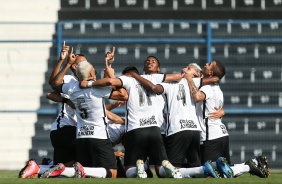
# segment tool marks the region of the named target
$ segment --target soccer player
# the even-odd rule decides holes
[[[54,148],[54,153],[53,158],[54,164],[62,163],[66,166],[71,166],[74,164],[76,155],[75,154],[75,149],[76,127],[76,120],[77,120],[75,115],[73,103],[69,100],[69,96],[65,94],[57,95],[58,92],[54,92],[52,93],[48,93],[46,97],[54,101],[58,102],[62,102],[61,109],[57,118],[53,123],[50,134],[51,143]],[[62,65],[68,54],[69,48],[64,42],[61,50],[60,57],[53,70],[49,78],[49,84],[51,85],[55,77],[59,72]],[[74,63],[71,65],[71,69],[74,76],[70,75],[65,75],[63,79],[63,83],[73,83],[77,82],[77,78],[75,73],[76,67],[81,61],[85,61],[87,59],[82,55],[76,55]]]
[[[163,163],[170,172],[171,170],[170,177],[179,178],[183,178],[179,172],[167,159],[166,153],[160,131],[158,120],[158,116],[159,112],[156,111],[157,107],[156,93],[150,93],[143,88],[136,80],[130,77],[132,72],[138,74],[138,70],[134,67],[128,67],[123,70],[122,75],[119,79],[113,78],[102,79],[91,84],[94,86],[108,86],[125,87],[129,95],[129,97],[126,106],[126,123],[125,150],[125,168],[127,177],[137,177],[146,178],[147,176],[145,172],[143,160],[145,160],[148,156],[150,159],[150,163],[160,168]],[[88,83],[85,81],[81,81],[81,87],[87,87]],[[153,77],[153,75],[148,75],[148,77]],[[156,170],[157,173],[160,170]]]
[[[167,105],[169,117],[168,118],[168,125],[166,129],[166,140],[167,152],[169,160],[172,164],[177,167],[182,167],[185,158],[191,167],[197,167],[201,165],[199,155],[200,131],[199,124],[196,116],[195,107],[194,103],[191,100],[190,95],[187,95],[188,90],[188,85],[185,79],[180,80],[179,82],[169,83],[162,83],[158,85],[155,85],[151,82],[141,77],[137,73],[132,73],[132,76],[142,84],[147,89],[157,94],[164,94],[167,98]],[[159,173],[163,176],[167,175],[161,169]],[[166,164],[164,162],[162,167],[167,170]],[[189,66],[182,70],[182,72],[189,69],[190,70]],[[212,177],[217,177],[217,175],[213,173]],[[204,173],[205,168],[200,170]],[[199,86],[201,80],[198,80]],[[173,172],[169,174],[173,174]]]
[[[113,85],[117,87],[125,87],[129,95],[129,98],[126,104],[126,125],[125,148],[125,164],[126,173],[127,177],[137,177],[136,161],[142,165],[144,160],[149,156],[151,164],[156,165],[160,163],[167,158],[165,152],[164,146],[160,132],[158,120],[157,103],[156,95],[152,95],[147,93],[137,81],[132,78],[127,76],[129,71],[139,72],[135,67],[130,67],[123,70],[123,76],[116,78],[101,79],[100,81],[96,81],[91,84],[94,86],[102,86]],[[140,177],[147,177],[146,174],[142,170],[142,174],[138,173]],[[106,72],[112,68],[110,68],[104,71]],[[83,83],[80,84],[83,86]]]
[[[77,157],[76,161],[87,167],[103,167],[109,170],[106,176],[116,178],[116,164],[110,141],[108,138],[106,130],[106,116],[104,98],[109,98],[115,99],[118,97],[122,100],[127,100],[127,92],[123,89],[111,90],[113,89],[108,87],[100,88],[79,89],[79,83],[67,84],[62,84],[63,77],[74,62],[76,57],[71,51],[67,63],[54,79],[52,83],[52,88],[57,91],[69,95],[76,108],[77,124]],[[81,61],[76,68],[76,74],[80,80],[89,80],[89,82],[96,80],[95,69],[88,61]]]
[[[202,86],[199,90],[193,80],[193,73],[189,73],[185,74],[189,87],[191,96],[196,104],[197,111],[197,115],[201,125],[201,159],[202,163],[208,160],[215,161],[221,156],[225,158],[229,165],[230,164],[229,143],[229,135],[227,130],[225,126],[222,122],[220,118],[214,120],[208,117],[210,113],[215,111],[214,107],[223,108],[224,101],[223,94],[218,84],[208,85]],[[221,62],[217,61],[213,61],[206,64],[202,69],[198,68],[198,72],[202,72],[203,78],[219,77],[219,80],[224,76],[226,71],[225,66]],[[266,177],[268,172],[263,168],[253,167],[256,165],[252,159],[245,162],[246,166],[242,166],[240,173],[247,172],[257,175],[260,177]],[[229,173],[228,177],[233,177],[233,173]],[[232,168],[234,170],[238,169]],[[235,172],[235,176],[237,175]]]

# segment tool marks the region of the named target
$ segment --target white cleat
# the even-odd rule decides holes
[[[183,178],[182,175],[179,170],[172,165],[168,160],[164,160],[162,163],[162,165],[164,168],[169,177],[176,178]]]
[[[136,163],[137,174],[137,178],[147,178],[147,174],[144,167],[144,163],[143,160],[139,159],[138,159]]]

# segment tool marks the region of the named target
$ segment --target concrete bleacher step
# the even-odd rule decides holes
[[[5,111],[23,110],[24,111],[36,111],[40,106],[40,96],[42,96],[42,85],[44,82],[44,72],[46,72],[48,67],[47,61],[50,55],[51,39],[53,38],[55,30],[55,22],[57,22],[57,12],[60,6],[59,1],[44,1],[40,2],[36,0],[31,0],[25,1],[23,7],[23,1],[19,0],[12,0],[1,4],[0,16],[2,21],[2,25],[0,31],[0,39],[8,41],[0,44],[0,55],[5,56],[1,64],[2,74],[0,82],[4,90],[0,90],[0,97],[1,105],[0,110]],[[0,145],[1,145],[0,152],[1,156],[0,166],[0,170],[17,170],[21,169],[29,158],[29,150],[32,145],[32,136],[34,136],[34,124],[37,120],[37,112],[29,113],[16,112],[14,113],[1,113],[1,122],[3,125],[0,131],[1,136]],[[12,40],[36,40],[40,42],[8,42]]]
[[[13,170],[18,171],[26,165],[26,161],[28,161],[28,157],[29,157],[28,153],[26,150],[26,148],[18,148],[16,149],[5,149],[5,153],[4,151],[0,151],[1,163],[1,170]],[[15,177],[17,177],[16,175]]]
[[[45,135],[40,136],[36,135],[38,136],[32,137],[32,147],[34,148],[41,149],[46,147],[50,147],[51,145],[51,141],[49,136],[45,136]]]
[[[36,123],[35,126],[35,130],[36,134],[40,135],[41,137],[45,137],[49,139],[50,139],[50,132],[52,123]]]
[[[30,158],[31,158],[35,159],[39,164],[42,159],[43,158],[45,157],[53,159],[53,147],[47,147],[43,149],[37,149],[37,148],[35,149],[33,148],[29,150],[29,154]]]

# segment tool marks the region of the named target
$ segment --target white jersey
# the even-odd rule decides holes
[[[64,126],[76,126],[77,124],[77,120],[74,109],[73,109],[65,103],[62,103],[62,105],[59,113],[57,118],[56,119],[52,124],[51,131],[56,130],[63,127]],[[64,83],[70,83],[77,82],[77,80],[74,76],[70,75],[65,75],[63,79],[64,81]],[[65,94],[61,93],[61,96],[65,98],[69,99],[69,96]]]
[[[165,103],[165,101],[163,95],[157,95],[158,107],[157,109],[159,114],[158,117],[158,122],[161,129],[161,134],[162,133],[164,133],[164,131],[162,128],[163,126],[164,120],[163,111]],[[140,75],[144,78],[150,81],[155,85],[164,81],[165,79],[165,74],[153,74],[149,75]],[[163,130],[163,132],[162,131]]]
[[[107,126],[108,124],[108,134],[111,141],[113,145],[113,146],[120,143],[123,135],[125,134],[125,125],[123,124],[118,124],[113,122],[109,120]]]
[[[219,86],[220,85],[206,85],[200,88],[200,89],[205,95],[206,96],[205,101],[197,103],[196,105],[197,109],[197,115],[199,119],[202,131],[201,134],[201,141],[210,140],[216,139],[221,137],[228,136],[228,134],[227,130],[225,126],[222,122],[221,119],[214,120],[214,121],[208,118],[209,113],[215,111],[214,107],[222,108],[223,106],[224,101],[223,94]]]
[[[159,84],[162,85],[164,89],[164,94],[165,94],[167,98],[168,114],[168,120],[167,125],[166,136],[169,136],[178,132],[186,130],[200,131],[199,122],[197,118],[196,113],[195,104],[191,97],[189,87],[186,79],[182,78],[179,82],[167,83],[163,83]],[[197,78],[193,79],[196,86],[200,86],[201,79],[200,78]]]
[[[77,138],[89,138],[106,139],[108,138],[106,128],[107,117],[106,116],[104,98],[109,98],[112,90],[110,87],[95,87],[83,89],[79,88],[79,82],[70,84],[68,83],[63,85],[62,89],[63,93],[70,95],[70,99],[74,104],[76,108],[75,112],[77,117]]]
[[[125,76],[121,76],[119,77],[121,80],[124,88],[126,89],[129,96],[127,101],[126,104],[126,117],[125,121],[126,129],[127,132],[138,128],[142,128],[155,126],[159,127],[159,123],[158,122],[159,120],[158,115],[159,117],[158,105],[158,101],[157,94],[153,93],[152,93],[147,90],[135,79],[130,77]],[[152,75],[147,75],[150,76]]]

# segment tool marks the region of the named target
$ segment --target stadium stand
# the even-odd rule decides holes
[[[141,72],[144,59],[149,55],[156,55],[161,62],[162,72],[167,73],[180,71],[188,62],[195,62],[203,65],[206,61],[206,50],[207,24],[203,21],[184,21],[182,17],[189,18],[190,15],[180,16],[185,10],[193,11],[194,18],[198,17],[197,10],[210,19],[217,19],[219,15],[225,16],[224,11],[231,11],[229,18],[245,11],[245,19],[253,16],[259,18],[256,13],[264,14],[267,8],[259,1],[250,2],[244,1],[192,1],[106,1],[68,1],[62,0],[62,7],[59,13],[59,18],[62,22],[62,38],[75,47],[75,52],[84,53],[93,63],[98,72],[102,77],[103,63],[103,55],[111,46],[116,46],[115,70],[120,71],[127,66],[133,63]],[[245,115],[249,110],[258,109],[272,109],[281,107],[281,68],[274,67],[279,63],[280,53],[279,42],[248,40],[246,39],[273,39],[280,35],[280,26],[281,22],[277,21],[223,21],[211,21],[211,46],[212,58],[223,61],[227,68],[227,73],[221,84],[225,97],[225,106],[227,113],[224,118],[229,125],[230,129],[232,156],[232,161],[241,162],[247,158],[251,158],[261,153],[273,155],[275,145],[276,154],[282,151],[278,141],[280,134],[272,136],[270,128],[264,131],[265,141],[259,136],[259,130],[245,134],[240,127],[246,126],[246,120],[257,116],[256,112]],[[262,116],[260,124],[254,120],[248,120],[249,130],[253,130],[254,124],[273,126],[273,120],[268,120],[268,116]],[[246,118],[237,119],[235,124],[238,128],[232,129],[233,116],[237,117],[242,115]],[[114,11],[116,20],[105,20]],[[156,15],[161,12],[170,16],[168,20],[162,20],[168,18]],[[142,20],[147,18],[145,14],[150,14],[152,21]],[[83,16],[84,21],[69,21],[79,19]],[[102,11],[108,11],[107,15],[102,16]],[[278,118],[276,112],[270,116]],[[273,145],[266,143],[273,140]],[[278,166],[279,162],[275,162],[274,167]],[[241,112],[233,114],[237,110],[241,110]],[[209,16],[211,12],[213,12],[213,16]],[[30,154],[35,153],[32,149]],[[79,15],[75,19],[74,15]],[[236,18],[241,19],[241,15]],[[126,16],[131,18],[121,17]]]
[[[128,15],[130,15],[130,19],[176,19],[196,20],[235,19],[240,19],[244,20],[249,19],[279,19],[278,14],[281,7],[281,2],[272,0],[268,1],[262,0],[214,0],[216,1],[204,0],[199,1],[191,0],[131,0],[103,1],[95,0],[61,0],[61,9],[59,12],[59,20],[84,20],[90,19],[94,20],[121,19],[128,19]],[[108,12],[103,14],[106,10]]]
[[[55,28],[49,30],[48,36],[52,35],[54,40],[61,41],[65,40],[67,44],[74,47],[74,53],[83,53],[94,64],[99,76],[103,76],[104,60],[104,53],[114,46],[116,47],[115,66],[116,75],[119,75],[122,69],[129,65],[134,65],[142,72],[144,59],[150,55],[156,56],[161,62],[161,72],[166,73],[179,72],[187,63],[196,62],[202,66],[207,60],[207,50],[210,46],[205,42],[209,39],[212,59],[220,60],[226,65],[227,71],[226,76],[222,79],[221,84],[225,97],[225,106],[226,114],[223,119],[230,134],[231,158],[233,163],[239,163],[255,156],[263,154],[268,156],[271,168],[282,169],[282,160],[278,156],[282,151],[280,126],[282,101],[282,70],[280,65],[281,55],[281,23],[279,16],[282,8],[281,2],[277,1],[253,0],[216,0],[212,1],[204,0],[199,1],[189,0],[117,0],[113,1],[99,0],[60,0],[57,6],[51,3],[44,5],[53,10],[43,15],[41,19],[45,21],[57,21],[54,14],[59,16],[57,31],[60,27],[62,32],[57,32],[53,35]],[[40,47],[40,43],[36,43],[37,49],[23,49],[31,45],[24,45],[22,49],[29,55],[24,55],[25,59],[11,64],[6,61],[5,70],[6,81],[15,80],[32,81],[36,78],[37,82],[20,85],[25,99],[18,97],[15,93],[14,87],[4,83],[7,90],[6,96],[2,97],[1,102],[8,102],[10,108],[1,107],[1,110],[22,109],[19,105],[21,100],[32,102],[27,104],[26,110],[38,109],[37,113],[22,113],[16,116],[1,112],[1,120],[11,123],[5,129],[1,136],[6,137],[13,131],[13,136],[8,144],[7,151],[2,150],[0,156],[5,159],[0,164],[6,166],[8,162],[12,162],[10,169],[17,169],[22,167],[28,158],[34,158],[39,161],[44,157],[52,157],[53,152],[49,137],[52,122],[56,119],[58,104],[50,102],[44,95],[52,90],[48,84],[48,79],[57,60],[57,54],[61,43]],[[39,8],[33,15],[28,8],[23,16],[27,20],[40,21],[36,13],[43,11]],[[14,27],[32,33],[24,39],[35,39],[34,31],[37,25],[27,27]],[[19,72],[14,78],[9,78],[8,74],[20,65],[28,74]],[[48,53],[40,53],[39,57],[32,55],[39,50],[43,50]],[[10,50],[11,56],[17,55],[18,51]],[[0,145],[7,145],[5,139],[1,139]],[[211,33],[206,30],[209,22],[211,27]],[[40,62],[34,62],[35,58],[41,58]],[[13,100],[7,97],[13,93]],[[34,0],[30,0],[30,4],[36,4]],[[39,28],[35,32],[43,33]],[[20,145],[17,149],[12,145]],[[1,43],[1,48],[7,47]],[[13,21],[12,17],[6,21]],[[247,21],[253,19],[261,21]],[[18,126],[19,130],[12,130]],[[21,16],[18,21],[22,21]],[[13,38],[17,38],[14,33]]]

